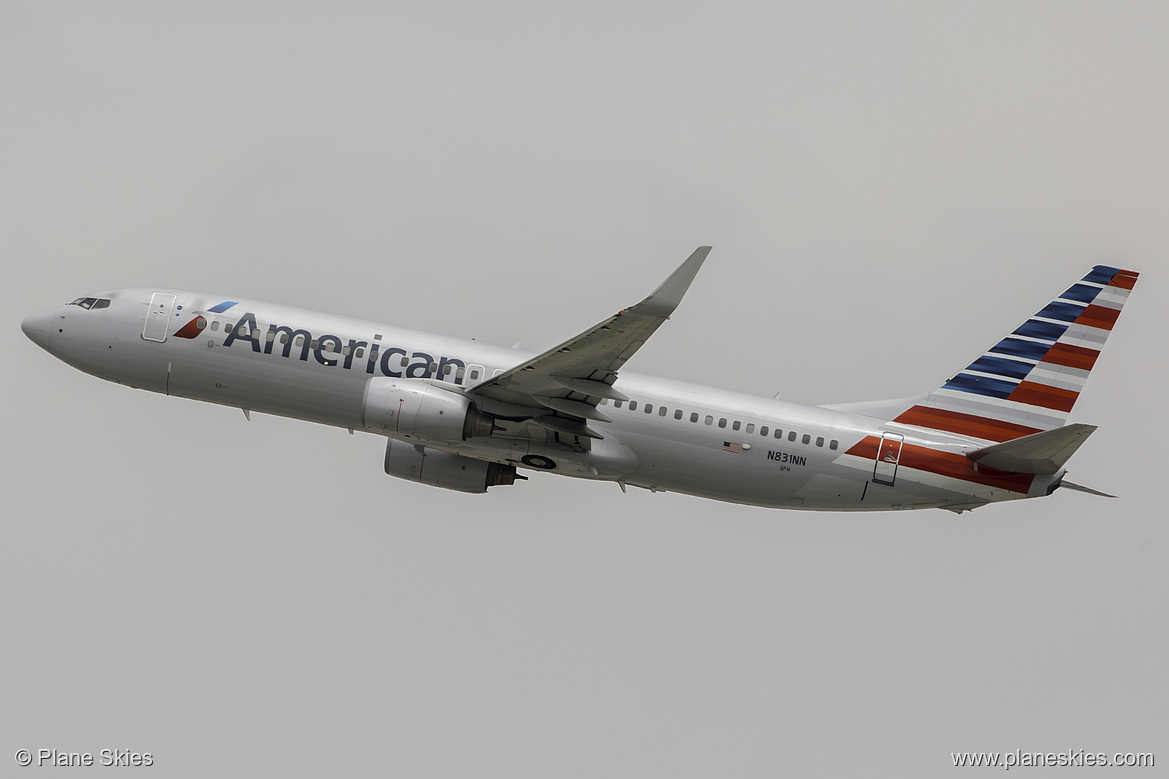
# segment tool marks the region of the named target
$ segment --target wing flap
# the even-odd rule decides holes
[[[599,439],[604,438],[600,434],[588,427],[582,422],[549,414],[535,417],[530,421],[550,431],[580,438]]]
[[[586,395],[590,395],[613,400],[628,401],[629,397],[613,388],[606,383],[589,379],[562,377],[564,376],[549,376],[556,384],[571,391]]]
[[[535,401],[548,408],[575,417],[605,422],[612,422],[610,418],[586,402],[543,395],[533,395],[532,397]]]

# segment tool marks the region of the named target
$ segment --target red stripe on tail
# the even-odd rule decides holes
[[[1061,343],[1056,343],[1048,351],[1040,362],[1055,364],[1087,371],[1091,371],[1099,354],[1098,350]]]
[[[1076,319],[1074,323],[1098,328],[1110,331],[1115,323],[1120,313],[1120,309],[1116,309],[1093,305],[1088,305],[1085,309]]]
[[[1022,381],[1007,399],[1011,401],[1067,412],[1071,410],[1078,396],[1077,392],[1033,382]]]
[[[1121,270],[1113,277],[1108,286],[1113,286],[1129,290],[1133,289],[1139,276],[1137,272],[1125,270]]]
[[[950,432],[996,442],[1002,442],[1042,431],[1039,429],[976,415],[916,405],[897,417],[894,422]]]

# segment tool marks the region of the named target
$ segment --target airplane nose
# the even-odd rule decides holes
[[[50,311],[27,316],[21,323],[21,329],[28,338],[41,347],[47,349],[51,332],[52,320]]]

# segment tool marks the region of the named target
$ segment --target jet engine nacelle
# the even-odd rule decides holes
[[[457,442],[478,436],[490,436],[492,429],[492,417],[477,410],[465,396],[440,388],[423,380],[374,377],[367,382],[363,400],[363,424],[366,430],[395,438],[413,441]]]
[[[526,478],[517,475],[516,467],[472,458],[390,439],[387,443],[385,459],[385,472],[389,475],[433,486],[469,493],[484,493],[492,486],[513,484],[517,478]]]

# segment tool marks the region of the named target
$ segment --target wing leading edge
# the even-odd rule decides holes
[[[617,313],[597,325],[524,363],[468,390],[467,395],[502,404],[516,412],[527,411],[534,422],[551,431],[589,438],[603,437],[587,426],[587,420],[610,421],[596,407],[603,398],[626,400],[625,396],[612,388],[619,370],[676,309],[711,250],[708,245],[698,248],[652,293],[642,301]]]

